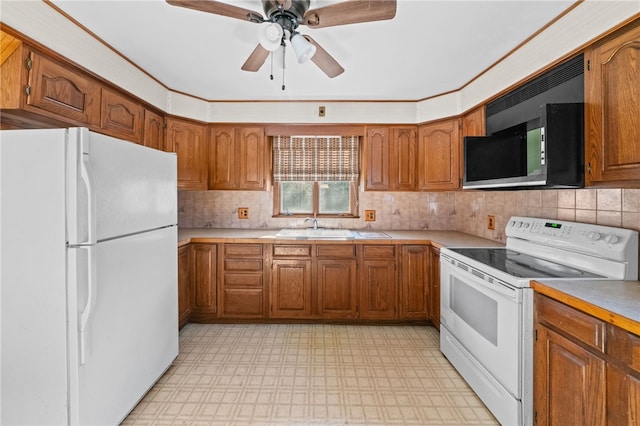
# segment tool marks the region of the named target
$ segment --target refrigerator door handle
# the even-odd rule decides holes
[[[89,154],[84,152],[83,152],[81,156],[80,179],[86,188],[87,198],[87,239],[86,244],[96,244],[96,205],[95,196],[93,188],[92,175],[92,168]]]
[[[79,360],[81,366],[86,363],[89,352],[88,343],[88,338],[90,322],[96,302],[97,292],[97,276],[96,271],[95,246],[86,246],[81,248],[87,252],[86,263],[87,271],[87,301],[84,308],[80,313],[79,324]]]

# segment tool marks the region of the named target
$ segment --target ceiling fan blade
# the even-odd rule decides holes
[[[222,2],[211,0],[167,0],[165,1],[171,5],[181,7],[214,14],[238,19],[246,21],[257,22],[263,22],[264,18],[260,13]]]
[[[335,59],[314,40],[310,36],[304,35],[305,39],[306,39],[316,47],[316,52],[311,59],[329,78],[333,78],[343,73],[344,69]]]
[[[341,25],[374,21],[387,20],[394,18],[396,13],[397,0],[347,0],[342,2],[307,11],[303,17],[302,24],[306,25],[313,28],[320,28]]]
[[[242,66],[241,69],[245,71],[256,72],[259,70],[266,60],[270,52],[258,44],[254,50],[249,56],[245,62]]]

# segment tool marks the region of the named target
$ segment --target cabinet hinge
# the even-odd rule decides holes
[[[32,68],[32,61],[31,57],[27,57],[25,61],[25,65],[27,70],[31,70]]]
[[[25,85],[25,87],[24,91],[26,95],[26,96],[30,96],[31,89],[30,85],[26,84],[28,85]]]
[[[592,172],[590,163],[587,163],[587,172],[590,176]]]
[[[590,71],[590,60],[587,60],[586,67],[587,71]]]
[[[536,328],[535,333],[535,341],[538,341],[538,331]]]

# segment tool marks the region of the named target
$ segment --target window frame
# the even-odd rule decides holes
[[[312,201],[313,211],[308,213],[288,213],[280,211],[281,199],[281,186],[279,181],[275,181],[273,184],[273,217],[306,217],[311,216],[329,218],[359,218],[359,204],[358,195],[359,182],[349,182],[349,207],[350,211],[346,213],[335,214],[319,213],[319,181],[309,181],[313,182]]]

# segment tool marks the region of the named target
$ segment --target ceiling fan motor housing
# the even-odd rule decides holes
[[[265,14],[270,21],[279,23],[284,29],[288,29],[292,33],[302,21],[304,15],[310,6],[310,0],[262,0]]]

